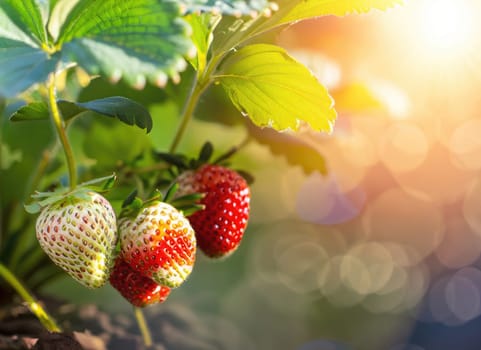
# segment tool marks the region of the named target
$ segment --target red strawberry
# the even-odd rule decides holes
[[[36,222],[36,235],[41,247],[54,262],[79,282],[89,288],[97,288],[103,285],[108,279],[113,261],[113,257],[117,239],[116,216],[109,202],[100,194],[93,192],[87,192],[84,197],[80,198],[72,196],[63,198],[58,201],[43,208]]]
[[[135,270],[159,284],[174,288],[179,286],[187,277],[191,273],[195,259],[196,247],[196,241],[194,232],[188,221],[179,211],[169,204],[162,202],[156,202],[142,209],[135,218],[124,218],[119,221],[119,228],[121,243],[121,254],[125,261]]]
[[[131,268],[122,258],[118,257],[116,260],[115,265],[110,276],[110,282],[112,286],[118,290],[123,297],[136,307],[144,307],[152,304],[164,302],[170,293],[170,288],[168,287],[159,285],[150,279],[140,274]]]
[[[197,192],[206,194],[201,201],[205,208],[188,217],[195,232],[199,248],[209,257],[224,257],[236,250],[242,238],[248,222],[250,204],[250,190],[244,178],[235,171],[218,165],[207,164],[194,171],[186,171],[178,177],[179,191],[181,195]]]

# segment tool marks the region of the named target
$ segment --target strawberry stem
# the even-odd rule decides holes
[[[54,320],[44,309],[40,304],[22,284],[14,275],[10,270],[0,263],[0,275],[9,283],[11,287],[15,289],[18,294],[23,298],[31,312],[36,316],[44,327],[50,332],[61,332],[61,330]]]
[[[187,126],[192,118],[195,109],[200,97],[209,84],[200,84],[197,75],[193,82],[192,88],[184,106],[181,119],[181,123],[178,128],[174,139],[169,151],[170,153],[174,153],[176,150],[187,128]]]
[[[230,49],[222,53],[211,58],[204,67],[200,67],[196,74],[188,97],[186,100],[182,114],[181,120],[181,124],[180,124],[174,139],[169,150],[169,154],[175,152],[192,117],[199,100],[205,90],[214,82],[215,78],[214,74],[217,68],[224,58],[230,51]]]
[[[152,339],[151,334],[144,316],[141,308],[137,307],[134,307],[134,313],[140,330],[142,335],[143,341],[145,346],[148,347],[152,346]]]
[[[69,175],[69,183],[71,190],[75,189],[77,182],[77,176],[76,169],[75,160],[72,149],[68,140],[64,122],[61,115],[56,99],[55,75],[53,73],[48,84],[48,101],[50,113],[51,117],[56,129],[58,136],[63,147],[67,163]]]

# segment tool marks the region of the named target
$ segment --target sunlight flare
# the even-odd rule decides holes
[[[449,0],[431,0],[425,2],[420,13],[420,34],[424,44],[428,49],[436,54],[454,54],[463,52],[469,49],[476,34],[476,28],[473,16],[474,11],[471,7],[469,1]]]

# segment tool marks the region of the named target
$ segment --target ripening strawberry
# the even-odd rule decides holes
[[[181,212],[168,203],[156,202],[140,210],[135,218],[124,218],[119,221],[119,228],[121,247],[121,257],[135,270],[159,284],[174,288],[179,286],[188,276],[191,272],[195,261],[196,241],[194,232],[188,221]]]
[[[116,216],[109,202],[100,194],[93,192],[86,193],[87,198],[66,197],[43,208],[36,222],[36,235],[41,247],[55,264],[59,266],[80,283],[89,288],[98,288],[105,284],[108,279],[113,262],[114,254],[117,238]]]
[[[152,304],[164,302],[170,293],[170,288],[168,287],[159,285],[153,281],[134,270],[121,257],[117,257],[114,267],[110,276],[110,283],[114,288],[118,290],[121,295],[133,305],[139,307],[144,307]]]
[[[205,209],[196,212],[188,218],[196,234],[198,247],[208,256],[214,258],[227,256],[237,249],[241,241],[248,222],[250,205],[250,190],[247,183],[243,177],[235,171],[218,165],[206,164],[195,170],[191,170],[183,173],[178,177],[179,195],[198,192],[205,193],[205,197],[200,202],[205,205]]]

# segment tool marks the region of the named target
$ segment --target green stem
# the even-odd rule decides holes
[[[190,93],[186,100],[182,114],[181,122],[178,128],[174,139],[169,150],[170,153],[174,153],[176,150],[187,128],[187,126],[192,118],[195,109],[199,99],[206,86],[204,87],[200,84],[198,79],[196,75]]]
[[[35,315],[46,329],[50,332],[61,332],[61,330],[54,320],[42,307],[15,276],[4,265],[0,263],[0,274],[16,291],[24,300],[27,304],[28,307]]]
[[[71,146],[68,140],[64,122],[61,115],[56,99],[55,78],[54,74],[52,74],[50,81],[48,85],[48,97],[50,113],[52,119],[54,124],[61,143],[63,147],[67,163],[69,175],[69,184],[71,189],[75,188],[77,184],[77,176],[76,169],[75,160]]]
[[[152,339],[151,334],[141,308],[137,307],[134,307],[134,313],[140,330],[142,335],[143,341],[145,346],[148,347],[152,346]]]

